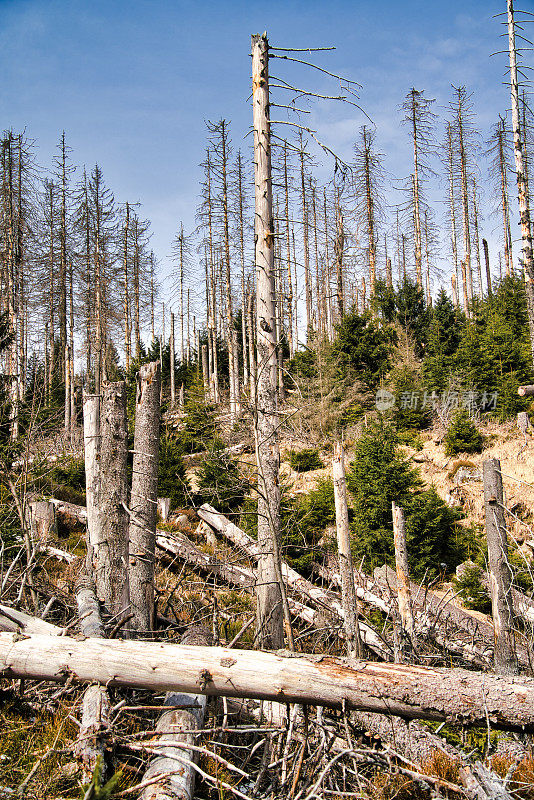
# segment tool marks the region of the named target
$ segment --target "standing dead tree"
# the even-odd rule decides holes
[[[108,613],[119,620],[127,613],[129,602],[127,558],[128,560],[128,519],[125,507],[127,500],[127,479],[128,431],[126,411],[126,387],[124,381],[103,384],[100,417],[99,517],[100,523],[100,539],[95,544],[93,551],[93,560],[96,585],[99,597],[103,600]]]
[[[274,237],[270,137],[268,57],[268,42],[265,34],[252,36],[252,69],[255,187],[255,245],[257,320],[256,331],[257,335],[256,402],[254,412],[254,421],[258,478],[258,542],[262,555],[258,561],[257,616],[259,638],[262,648],[271,649],[283,648],[284,636],[281,583],[279,579],[280,563],[280,491],[278,478],[279,462],[277,403],[277,351],[274,294]]]
[[[508,558],[507,534],[503,501],[503,488],[499,459],[490,459],[484,462],[483,473],[486,529],[489,565],[489,579],[492,602],[492,611],[495,634],[495,669],[499,674],[514,675],[518,673],[518,668],[515,644],[513,619],[514,613],[511,588],[512,578]]]
[[[512,117],[514,155],[515,162],[522,244],[522,255],[526,286],[528,318],[531,342],[531,348],[534,356],[534,260],[530,211],[524,148],[524,144],[522,138],[519,99],[519,73],[517,61],[516,34],[516,23],[514,12],[513,0],[507,0],[507,19],[509,54]]]
[[[154,583],[155,537],[157,502],[157,488],[160,412],[160,385],[161,375],[159,362],[152,362],[141,366],[138,374],[135,413],[134,455],[130,507],[129,540],[129,577],[131,610],[133,615],[132,626],[137,633],[145,634],[154,630]]]
[[[359,658],[361,651],[358,624],[358,602],[356,594],[351,550],[344,457],[344,449],[341,441],[335,442],[332,463],[336,516],[336,523],[343,610],[344,624],[348,655]]]

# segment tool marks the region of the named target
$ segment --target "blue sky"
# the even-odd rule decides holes
[[[249,127],[250,34],[267,30],[272,45],[297,47],[335,45],[337,51],[317,55],[318,64],[363,83],[359,101],[378,127],[378,149],[388,154],[387,168],[397,175],[409,175],[411,152],[408,136],[400,125],[399,104],[412,85],[437,99],[438,114],[450,99],[450,84],[465,84],[474,94],[477,124],[485,132],[509,103],[506,87],[502,85],[507,57],[489,55],[505,45],[498,21],[491,17],[505,8],[504,0],[429,2],[384,0],[380,3],[340,0],[296,2],[275,0],[267,3],[144,0],[87,2],[59,0],[0,0],[0,118],[2,127],[24,128],[37,142],[37,161],[50,166],[55,146],[64,128],[75,164],[101,164],[107,182],[119,201],[141,201],[144,215],[152,221],[154,250],[168,271],[172,237],[181,218],[188,229],[193,225],[205,136],[204,120],[231,119],[234,147],[247,146],[242,138]],[[330,146],[348,156],[356,133],[365,118],[352,108],[323,103],[311,106],[313,123]],[[317,91],[332,91],[332,83],[318,73],[305,72],[300,66],[274,62],[273,71]],[[523,0],[522,8],[534,10],[532,0]]]

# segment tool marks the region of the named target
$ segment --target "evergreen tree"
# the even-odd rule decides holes
[[[454,364],[454,356],[459,344],[464,323],[463,317],[442,288],[437,298],[431,315],[422,370],[425,385],[428,390],[438,392],[443,391],[447,388],[450,374]]]
[[[353,498],[354,516],[352,524],[353,546],[357,556],[366,560],[366,571],[384,563],[394,564],[394,553],[391,504],[393,500],[405,510],[410,568],[414,577],[436,576],[442,571],[441,564],[445,564],[447,569],[452,569],[462,560],[463,552],[456,530],[456,522],[463,515],[458,510],[449,508],[433,489],[424,489],[418,470],[413,468],[399,450],[394,429],[381,422],[370,426],[356,443],[354,460],[347,475],[347,484]]]
[[[178,442],[172,435],[162,434],[160,440],[158,470],[158,495],[162,497],[169,497],[171,502],[171,509],[182,508],[190,505],[191,489],[186,473],[185,465],[182,456],[183,452]]]
[[[361,381],[370,388],[374,387],[391,366],[391,357],[393,346],[396,342],[396,332],[390,327],[379,327],[368,313],[360,315],[353,311],[345,315],[337,327],[337,335],[332,347],[332,358],[336,361],[337,376],[344,382],[352,382],[356,379]]]

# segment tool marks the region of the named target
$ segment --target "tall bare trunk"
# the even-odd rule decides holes
[[[394,540],[397,582],[397,591],[399,611],[403,628],[412,641],[414,634],[414,624],[410,586],[406,532],[403,510],[393,502],[392,507]]]
[[[527,295],[528,318],[532,352],[534,358],[534,258],[532,244],[530,210],[525,171],[523,145],[521,134],[519,106],[519,90],[517,60],[515,40],[515,26],[513,0],[507,0],[507,10],[511,97],[514,150],[522,242],[522,253]]]
[[[489,578],[491,590],[493,620],[495,635],[495,669],[497,673],[505,675],[519,674],[513,628],[512,576],[509,565],[507,534],[504,512],[501,467],[499,459],[489,459],[484,462],[483,469],[485,516],[489,566]]]
[[[276,394],[277,363],[274,298],[274,235],[271,168],[268,67],[268,42],[266,36],[254,35],[252,39],[252,70],[255,192],[255,258],[257,281],[257,387],[257,401],[254,408],[256,451],[258,474],[258,541],[262,554],[258,561],[257,610],[258,633],[261,646],[267,650],[283,647],[284,635],[281,587],[279,582],[280,562],[280,507],[278,426]]]
[[[358,657],[362,656],[358,624],[358,603],[356,593],[351,549],[347,497],[344,457],[344,451],[342,443],[338,441],[334,443],[334,451],[332,463],[336,517],[336,522],[339,568],[341,579],[342,603],[344,615],[344,626],[347,648],[349,657]]]
[[[128,518],[126,510],[128,484],[127,479],[128,433],[126,410],[126,387],[124,381],[103,383],[100,419],[100,494],[99,498],[100,540],[95,543],[93,550],[93,561],[95,580],[98,596],[104,602],[109,614],[119,619],[127,613],[129,603],[128,580]]]
[[[129,530],[130,551],[129,556],[129,574],[131,607],[133,615],[132,626],[137,633],[147,633],[154,630],[154,575],[159,443],[160,408],[159,400],[161,375],[159,362],[151,362],[140,367],[137,379],[133,471],[130,507],[131,511]]]

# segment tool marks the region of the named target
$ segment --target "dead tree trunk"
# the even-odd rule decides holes
[[[56,512],[54,504],[46,500],[44,501],[35,501],[30,503],[30,526],[34,543],[38,547],[40,543],[46,543],[57,538],[57,531]]]
[[[486,279],[488,296],[491,297],[492,295],[492,289],[491,274],[489,254],[489,249],[487,240],[484,237],[483,242],[484,255],[485,261],[486,275]]]
[[[171,312],[170,317],[170,339],[169,346],[170,368],[170,390],[171,408],[174,408],[176,402],[175,381],[175,324],[174,313]]]
[[[12,633],[0,633],[0,671],[8,677],[60,682],[71,681],[83,683],[96,681],[109,686],[127,686],[154,691],[176,691],[213,696],[250,697],[278,702],[301,703],[347,709],[375,711],[413,719],[419,718],[440,721],[455,718],[486,726],[488,718],[498,728],[534,732],[534,678],[484,674],[468,670],[437,668],[345,660],[322,655],[300,656],[216,647],[184,646],[164,643],[92,639],[80,641],[68,637],[37,635],[22,637]]]
[[[254,405],[255,438],[258,475],[258,539],[261,555],[258,561],[257,618],[260,644],[264,649],[277,649],[283,646],[284,638],[282,594],[278,573],[280,568],[279,535],[280,517],[279,460],[277,406],[277,350],[274,299],[274,235],[271,170],[268,65],[268,42],[266,36],[254,35],[252,39],[252,66],[255,196],[255,260],[257,280],[257,383],[256,387],[257,399]]]
[[[172,691],[167,694],[163,705],[173,707],[163,712],[156,726],[156,734],[160,731],[151,744],[151,749],[162,753],[152,760],[144,776],[144,782],[161,775],[161,781],[146,787],[140,796],[140,800],[193,800],[196,773],[192,765],[198,760],[195,751],[183,747],[183,745],[195,745],[197,737],[194,731],[203,729],[207,702],[206,695],[194,693],[180,693]],[[191,645],[210,646],[211,637],[208,631],[200,626],[191,626],[181,640],[181,645]]]
[[[495,669],[499,674],[514,675],[518,673],[518,668],[513,629],[513,605],[511,593],[512,578],[508,558],[507,532],[504,513],[502,479],[500,469],[500,460],[490,459],[484,462],[483,473],[486,528],[493,618],[495,635]]]
[[[514,12],[513,0],[507,0],[507,10],[510,74],[511,97],[514,150],[522,242],[523,265],[525,276],[527,299],[527,308],[531,345],[531,349],[534,356],[534,259],[532,243],[529,198],[528,194],[521,131],[519,103],[519,91]]]
[[[100,539],[100,395],[90,395],[83,393],[84,440],[84,451],[86,486],[87,523],[87,566],[89,574],[92,574],[93,556],[93,550],[95,542]]]
[[[97,683],[87,687],[82,700],[82,718],[75,749],[76,756],[81,761],[85,778],[90,780],[99,759],[104,760],[105,752],[105,736],[110,726],[110,714],[111,706],[108,691],[101,685]],[[104,634],[98,603],[91,580],[83,577],[78,586],[76,596],[80,626],[80,633],[85,637],[93,637],[102,638]]]
[[[414,635],[414,622],[413,618],[410,585],[405,521],[404,517],[403,510],[393,502],[392,507],[394,540],[397,582],[397,592],[399,611],[403,628],[411,641]]]
[[[341,581],[342,604],[344,615],[344,625],[348,656],[360,657],[361,651],[358,624],[358,603],[355,588],[350,539],[344,457],[343,444],[339,441],[334,444],[334,453],[332,462],[336,517],[337,540]]]
[[[130,549],[129,558],[130,599],[133,616],[132,627],[139,633],[145,633],[154,630],[154,572],[159,442],[160,407],[159,401],[160,387],[160,362],[151,362],[140,367],[137,382],[133,469],[129,534]]]
[[[127,476],[128,432],[126,412],[126,389],[124,381],[103,384],[100,429],[101,434],[100,457],[100,539],[94,543],[93,554],[93,564],[96,588],[99,599],[104,603],[109,614],[119,618],[127,612],[129,603],[127,558],[128,560],[128,519],[125,507],[127,500]]]

